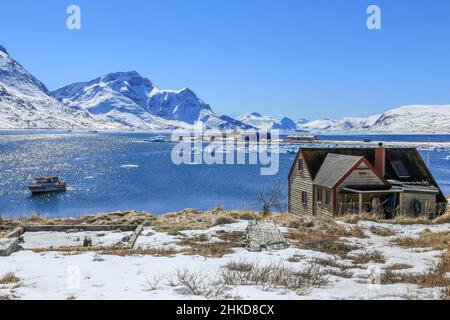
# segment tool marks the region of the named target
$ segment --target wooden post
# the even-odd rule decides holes
[[[363,200],[362,193],[359,193],[359,213],[362,213],[363,204]]]

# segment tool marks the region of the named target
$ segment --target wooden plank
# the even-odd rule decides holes
[[[115,230],[119,229],[123,231],[133,231],[136,229],[136,225],[29,225],[24,227],[26,232],[38,232],[45,231],[64,232],[71,229],[79,229],[85,231],[108,231]]]
[[[144,226],[143,225],[139,225],[134,232],[132,236],[126,246],[126,248],[130,248],[129,249],[133,248],[139,236],[143,230]]]
[[[26,230],[22,227],[18,227],[11,232],[4,236],[4,238],[17,238],[21,236],[25,231]]]

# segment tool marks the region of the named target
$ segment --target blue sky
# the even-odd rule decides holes
[[[337,118],[348,115],[359,116],[380,113],[390,108],[408,104],[450,104],[450,1],[400,0],[391,1],[335,0],[239,0],[134,0],[122,1],[90,0],[54,1],[48,0],[34,1],[17,0],[2,2],[0,14],[0,43],[33,74],[52,89],[77,81],[86,81],[110,72],[134,70],[149,78],[162,89],[180,89],[186,86],[191,88],[217,112],[233,115],[254,111],[273,116],[289,116],[295,118]],[[382,11],[382,30],[367,30],[366,25],[366,10],[369,4],[378,4]],[[66,7],[71,4],[79,5],[82,12],[82,30],[71,30],[66,29]]]

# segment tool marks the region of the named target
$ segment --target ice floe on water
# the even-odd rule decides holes
[[[125,164],[120,166],[122,167],[120,168],[127,169],[132,169],[141,167],[139,165],[131,164]]]

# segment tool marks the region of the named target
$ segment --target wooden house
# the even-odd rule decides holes
[[[376,148],[301,148],[296,157],[289,174],[289,212],[296,214],[302,214],[332,217],[348,214],[367,212],[375,212],[391,217],[398,213],[418,215],[426,214],[431,216],[441,214],[448,202],[416,148],[386,148],[381,144]]]

